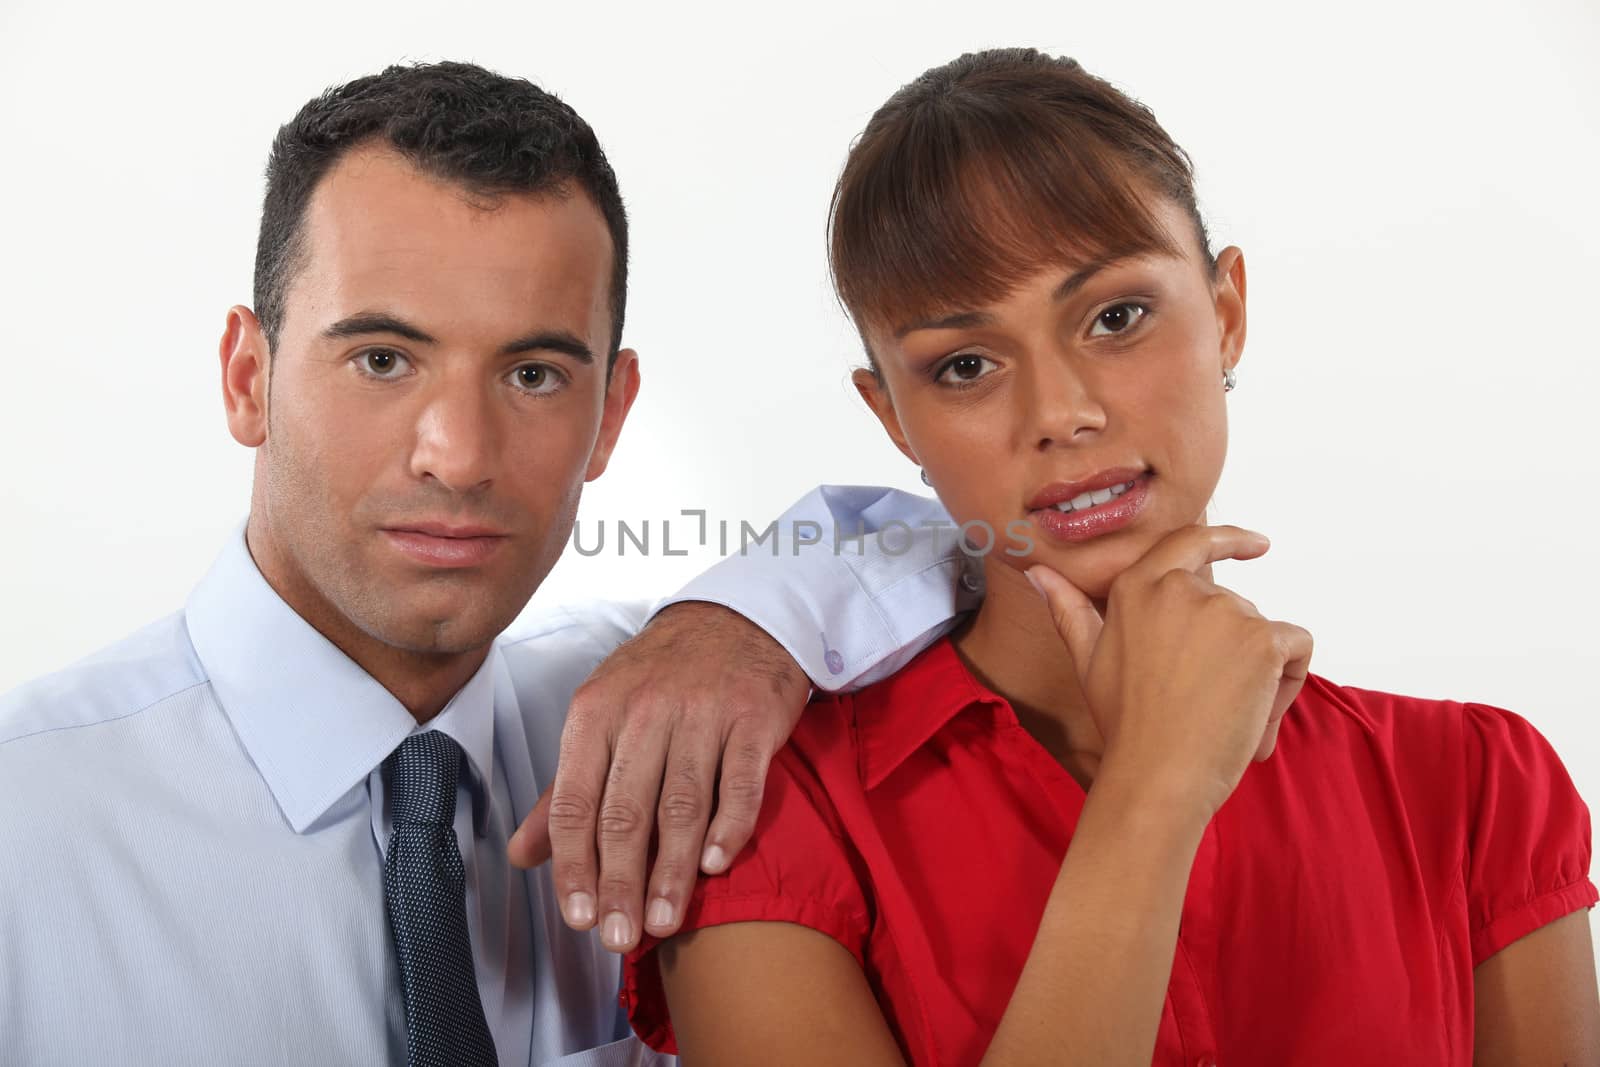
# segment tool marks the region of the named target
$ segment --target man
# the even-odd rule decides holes
[[[533,85],[458,63],[388,70],[323,94],[280,131],[272,151],[257,259],[255,307],[229,310],[219,356],[229,432],[257,454],[249,519],[180,611],[81,663],[0,698],[0,851],[0,1059],[7,1063],[622,1063],[645,1055],[620,1020],[614,951],[676,928],[696,868],[724,866],[750,833],[767,759],[788,733],[808,693],[798,654],[820,686],[891,669],[950,616],[955,557],[877,554],[855,563],[824,539],[800,559],[732,558],[679,599],[725,601],[772,627],[775,638],[715,603],[677,603],[585,687],[562,739],[566,703],[597,661],[642,624],[642,613],[615,607],[561,613],[499,642],[567,542],[583,483],[602,474],[640,384],[637,353],[620,346],[626,287],[626,221],[614,177],[586,123]],[[870,492],[827,492],[805,499],[788,519],[916,525],[937,511]],[[559,868],[525,873],[506,854],[513,827],[554,777],[558,745],[565,765],[548,812]],[[519,863],[539,858],[543,817],[533,817],[515,846]],[[660,855],[644,905],[644,857],[659,808]],[[718,819],[705,831],[719,763]]]

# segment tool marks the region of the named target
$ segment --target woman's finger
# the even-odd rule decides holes
[[[1086,674],[1104,624],[1103,618],[1087,596],[1056,571],[1040,563],[1028,569],[1025,575],[1046,600],[1056,627],[1066,646],[1081,684],[1087,688]]]
[[[1265,534],[1232,525],[1211,526],[1197,524],[1179,528],[1165,536],[1122,573],[1119,580],[1150,584],[1170,570],[1179,569],[1197,573],[1202,567],[1224,559],[1252,559],[1263,555],[1271,545]]]

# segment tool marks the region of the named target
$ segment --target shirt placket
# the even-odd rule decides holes
[[[1215,892],[1218,863],[1217,839],[1214,822],[1206,827],[1193,864],[1181,919],[1167,1004],[1171,1029],[1164,1025],[1156,1062],[1164,1067],[1220,1067],[1212,990],[1216,952]]]

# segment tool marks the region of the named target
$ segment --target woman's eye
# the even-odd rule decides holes
[[[362,353],[358,360],[363,370],[369,375],[379,378],[394,378],[407,362],[404,356],[394,350],[384,349],[373,349]]]
[[[517,387],[523,391],[535,394],[548,394],[558,389],[563,383],[559,373],[549,366],[541,364],[529,364],[518,367],[513,373],[513,379]]]
[[[1142,305],[1135,303],[1122,303],[1105,309],[1096,318],[1091,334],[1101,336],[1126,332],[1138,323],[1147,313],[1147,309]]]
[[[985,367],[993,367],[993,361],[979,355],[969,353],[957,356],[949,361],[941,368],[938,379],[942,383],[958,385],[975,381],[988,373]]]

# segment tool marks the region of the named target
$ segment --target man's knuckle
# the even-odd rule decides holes
[[[764,776],[746,772],[734,772],[725,776],[721,784],[720,799],[723,807],[748,810],[760,804],[764,790]]]
[[[591,717],[604,708],[609,706],[609,702],[601,699],[599,687],[593,680],[582,683],[574,692],[569,702],[564,735],[570,735],[585,729]]]
[[[553,830],[566,831],[576,831],[590,825],[594,822],[596,811],[593,801],[584,793],[573,791],[558,791],[552,794],[548,815],[549,822]]]
[[[692,829],[704,821],[707,809],[707,804],[697,786],[692,784],[686,787],[672,787],[664,791],[659,804],[658,819],[663,829],[677,831]]]
[[[631,796],[608,797],[600,809],[598,823],[600,836],[611,838],[625,838],[640,835],[648,826],[648,820],[641,806]]]

